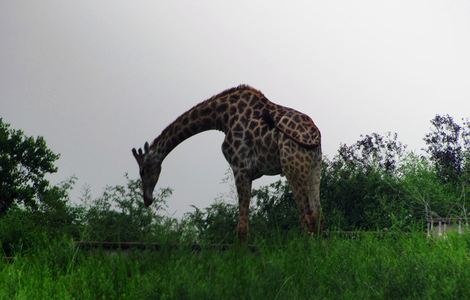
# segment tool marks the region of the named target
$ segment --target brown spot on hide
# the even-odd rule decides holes
[[[192,123],[190,126],[190,130],[193,132],[196,132],[199,128],[197,124],[196,123]]]
[[[233,103],[237,102],[240,98],[239,94],[234,94],[230,96],[229,100],[232,104]]]
[[[267,126],[263,126],[261,129],[261,131],[260,135],[263,136],[267,133],[268,129]]]
[[[262,109],[263,108],[263,104],[260,102],[258,102],[256,103],[252,106],[254,109]]]
[[[232,164],[237,165],[238,165],[239,159],[237,156],[232,156]]]
[[[247,100],[249,100],[252,95],[253,94],[249,91],[246,92],[241,95],[241,97]]]
[[[237,106],[238,108],[238,112],[241,113],[243,112],[247,105],[244,101],[240,101]]]
[[[220,113],[226,111],[228,107],[229,106],[225,103],[220,103],[222,104],[219,104],[216,110],[216,111]]]
[[[240,123],[237,123],[233,129],[235,132],[239,131],[237,132],[243,131],[243,128]]]
[[[259,99],[260,98],[255,95],[253,95],[252,99],[250,101],[250,106],[254,106],[259,100]]]
[[[197,110],[193,110],[190,114],[191,119],[194,120],[198,118],[198,114],[199,115]]]
[[[253,130],[258,124],[256,123],[258,122],[252,121],[249,123],[249,129]]]
[[[236,107],[235,106],[231,106],[230,109],[230,114],[233,115],[236,113]]]
[[[204,118],[201,123],[202,127],[205,128],[209,128],[211,125],[213,121],[212,121],[213,119],[208,118]]]
[[[201,115],[205,116],[210,114],[212,111],[213,110],[209,107],[205,107],[207,108],[203,108],[201,111]]]

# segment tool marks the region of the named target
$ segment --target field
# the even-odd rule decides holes
[[[85,189],[79,199],[71,199],[75,177],[53,186],[43,175],[55,171],[54,161],[59,157],[47,148],[44,140],[24,137],[21,131],[12,130],[0,118],[0,135],[9,147],[1,147],[0,186],[0,299],[358,299],[470,299],[470,233],[467,225],[464,234],[450,233],[444,237],[426,238],[426,224],[431,219],[447,218],[469,224],[470,212],[470,123],[466,120],[460,126],[449,116],[437,116],[431,122],[433,126],[425,137],[426,155],[406,151],[404,146],[392,133],[384,136],[374,133],[363,136],[354,145],[341,145],[336,156],[323,159],[321,183],[321,213],[326,235],[312,237],[300,233],[298,208],[289,185],[284,179],[253,190],[249,217],[250,229],[249,244],[255,246],[256,252],[245,245],[231,245],[236,238],[235,230],[239,217],[239,210],[234,195],[220,195],[209,207],[201,208],[194,206],[181,218],[175,218],[165,212],[166,204],[179,199],[171,199],[172,188],[161,188],[155,192],[153,205],[147,208],[142,201],[142,181],[125,175],[126,184],[106,186],[101,195],[93,198],[89,189]],[[87,250],[77,246],[74,240],[118,242],[127,241],[155,242],[163,246],[157,250],[106,251],[102,249]],[[196,240],[202,245],[199,251],[193,252],[190,246]],[[43,153],[41,159],[23,153]],[[214,245],[230,245],[222,251]],[[233,187],[234,181],[227,177],[226,183]],[[38,170],[38,160],[44,162]],[[354,235],[343,234],[353,231]]]
[[[453,299],[470,299],[470,235],[451,235],[443,239],[430,239],[420,232],[409,234],[392,234],[384,236],[363,233],[353,238],[334,236],[319,238],[294,235],[288,238],[276,240],[259,240],[255,242],[257,250],[253,252],[242,246],[233,246],[225,251],[205,250],[195,253],[185,248],[177,250],[163,248],[159,251],[142,250],[108,253],[99,250],[87,251],[77,249],[71,240],[65,239],[42,243],[24,253],[20,251],[13,262],[0,261],[0,299],[224,299]]]

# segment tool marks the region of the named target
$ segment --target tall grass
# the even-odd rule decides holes
[[[445,299],[469,299],[470,293],[470,235],[451,235],[444,239],[427,239],[422,233],[400,234],[379,237],[365,232],[352,239],[338,237],[318,238],[295,236],[283,241],[257,240],[258,251],[252,252],[241,246],[224,251],[204,250],[198,253],[192,253],[186,249],[175,250],[163,249],[157,252],[145,251],[136,251],[107,254],[101,251],[88,252],[77,249],[69,239],[60,239],[44,243],[25,253],[20,252],[12,263],[0,262],[0,299],[200,299],[402,299],[406,298]]]

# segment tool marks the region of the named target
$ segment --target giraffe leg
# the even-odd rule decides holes
[[[317,233],[320,228],[320,186],[321,164],[321,149],[307,149],[286,138],[281,138],[280,145],[280,151],[282,168],[292,189],[294,197],[299,208],[301,225],[306,230],[311,233]]]
[[[249,208],[251,197],[251,191],[252,181],[248,175],[240,172],[234,172],[239,202],[239,222],[237,228],[237,234],[239,242],[244,242],[247,240],[249,219],[248,217],[249,213]]]
[[[323,230],[323,221],[321,216],[320,195],[320,188],[322,165],[322,155],[321,148],[319,145],[319,148],[314,150],[312,154],[313,154],[311,169],[311,176],[310,180],[311,184],[311,188],[309,191],[308,196],[309,206],[313,214],[310,218],[311,219],[311,223],[315,225],[315,228],[310,232],[317,233]]]
[[[312,191],[305,186],[306,182],[288,176],[288,181],[293,191],[294,197],[296,201],[299,208],[300,216],[300,222],[303,229],[311,233],[316,233],[318,229],[319,213],[319,206],[314,201],[313,206],[310,202]]]

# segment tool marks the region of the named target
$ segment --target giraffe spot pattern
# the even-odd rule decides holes
[[[278,110],[274,117],[276,123],[276,127],[281,131],[298,143],[305,146],[316,146],[320,144],[320,132],[312,120],[307,116],[303,114],[292,109],[285,108],[285,110]],[[296,121],[298,119],[300,123]]]
[[[260,92],[247,86],[239,86],[225,91],[197,105],[182,115],[159,135],[151,145],[157,144],[162,153],[159,157],[164,158],[178,143],[199,132],[211,129],[217,129],[225,132],[225,137],[222,147],[223,154],[232,167],[236,178],[240,202],[240,221],[239,234],[242,235],[247,232],[250,189],[248,183],[252,180],[264,174],[271,175],[282,173],[289,174],[288,180],[296,186],[303,188],[311,185],[306,176],[312,169],[313,149],[320,149],[320,141],[320,132],[314,123],[308,116],[297,111],[271,102]],[[294,196],[302,213],[301,220],[312,232],[312,219],[317,210],[312,210],[307,202],[305,193],[298,193]],[[281,145],[282,140],[285,145]]]

